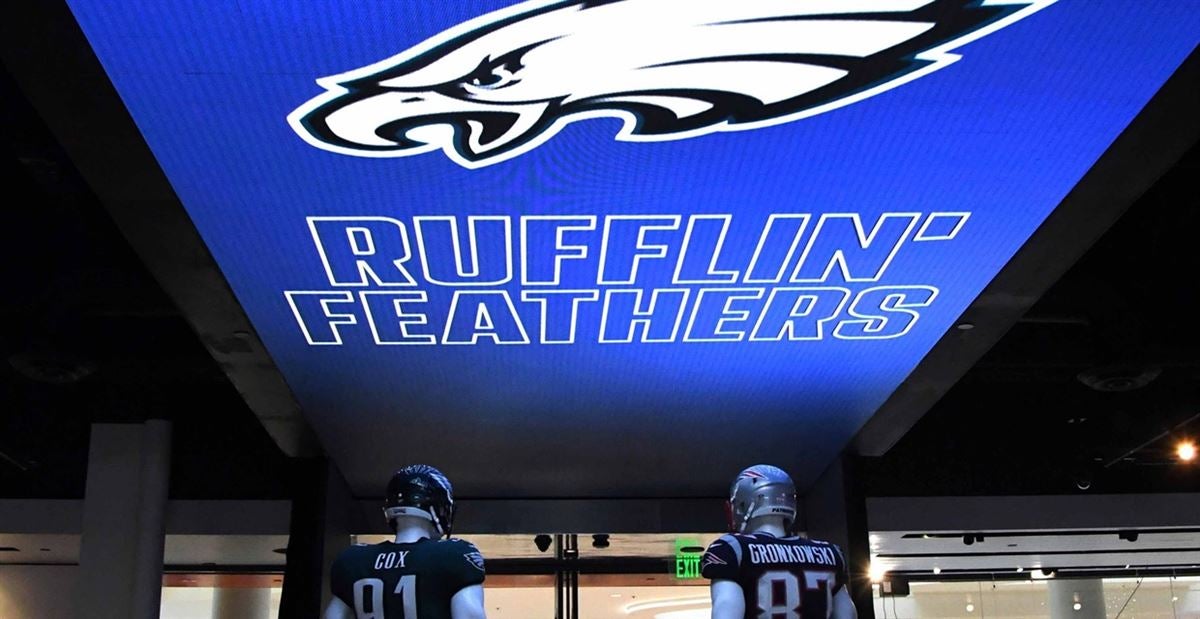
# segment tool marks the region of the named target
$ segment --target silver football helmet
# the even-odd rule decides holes
[[[795,485],[790,476],[780,468],[769,465],[755,465],[744,470],[735,478],[730,490],[730,496],[727,506],[730,528],[734,532],[743,532],[752,519],[765,516],[777,516],[783,518],[785,527],[790,530],[796,521],[797,509],[797,501]]]

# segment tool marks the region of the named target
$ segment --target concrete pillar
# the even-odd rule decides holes
[[[171,455],[171,423],[164,420],[149,420],[143,427],[142,435],[140,480],[142,485],[138,517],[138,528],[137,553],[135,561],[133,604],[135,618],[157,619],[160,615],[165,537],[165,517],[170,477]]]
[[[279,616],[298,619],[318,619],[332,597],[329,581],[330,568],[335,557],[350,544],[352,533],[366,530],[363,515],[340,472],[332,462],[323,458],[295,459],[291,517],[287,557]]]
[[[267,588],[246,588],[218,587],[214,592],[212,611],[212,619],[269,619],[271,595],[271,590]]]
[[[850,579],[850,590],[860,619],[874,619],[873,593],[869,577],[870,546],[865,498],[862,494],[856,481],[856,460],[851,456],[843,455],[834,461],[805,495],[801,501],[804,517],[804,528],[810,537],[835,543],[841,548],[847,561]]]
[[[153,421],[146,424],[93,424],[91,432],[83,517],[75,616],[97,619],[158,619],[158,603],[161,595],[163,532],[170,454],[170,424],[164,421]]]
[[[1106,619],[1106,612],[1103,583],[1100,579],[1056,579],[1048,580],[1048,604],[1052,619]],[[1079,610],[1075,609],[1075,604],[1079,604]]]

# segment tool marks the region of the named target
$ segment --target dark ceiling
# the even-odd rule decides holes
[[[867,492],[876,495],[997,494],[1084,492],[1077,487],[1090,484],[1089,493],[1200,490],[1200,467],[1174,464],[1169,451],[1176,437],[1200,434],[1200,423],[1179,427],[1200,412],[1200,335],[1189,323],[1199,307],[1194,274],[1200,270],[1192,235],[1200,221],[1194,198],[1200,191],[1200,155],[1195,148],[1130,210],[977,366],[885,457],[867,460],[863,469]],[[135,421],[159,416],[176,422],[172,495],[178,498],[281,498],[287,496],[288,463],[186,321],[157,285],[6,73],[0,79],[5,139],[0,144],[0,169],[10,198],[3,233],[6,283],[0,341],[0,497],[82,497],[89,423],[100,421]]]
[[[174,421],[174,458],[172,495],[179,498],[269,498],[286,496],[287,461],[176,308],[157,285],[6,73],[0,76],[0,99],[4,139],[0,141],[0,169],[7,195],[2,242],[5,253],[1,268],[8,286],[0,313],[0,497],[80,497],[83,493],[89,424],[163,418]]]
[[[1173,453],[1178,440],[1200,439],[1200,335],[1193,322],[1200,307],[1200,260],[1194,234],[1200,225],[1196,196],[1200,194],[1200,149],[1194,146],[1100,240],[886,456],[866,462],[872,495],[992,494],[1087,492],[1163,492],[1200,490],[1200,465],[1180,465]]]

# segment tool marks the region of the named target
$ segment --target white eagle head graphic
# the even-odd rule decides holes
[[[317,80],[326,90],[287,117],[294,130],[312,146],[339,153],[369,157],[399,157],[440,150],[461,166],[477,168],[512,158],[545,142],[567,124],[591,118],[616,117],[624,122],[615,139],[626,141],[666,141],[781,124],[854,103],[929,74],[959,59],[950,50],[1024,18],[1056,0],[532,0],[467,21],[395,56],[353,71]]]

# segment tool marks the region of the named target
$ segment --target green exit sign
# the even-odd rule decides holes
[[[692,580],[701,578],[700,565],[705,548],[698,539],[676,539],[675,544],[674,574],[677,579],[686,580]]]
[[[701,555],[697,554],[693,555],[677,555],[675,559],[675,576],[680,579],[696,579],[701,578],[700,567]]]

